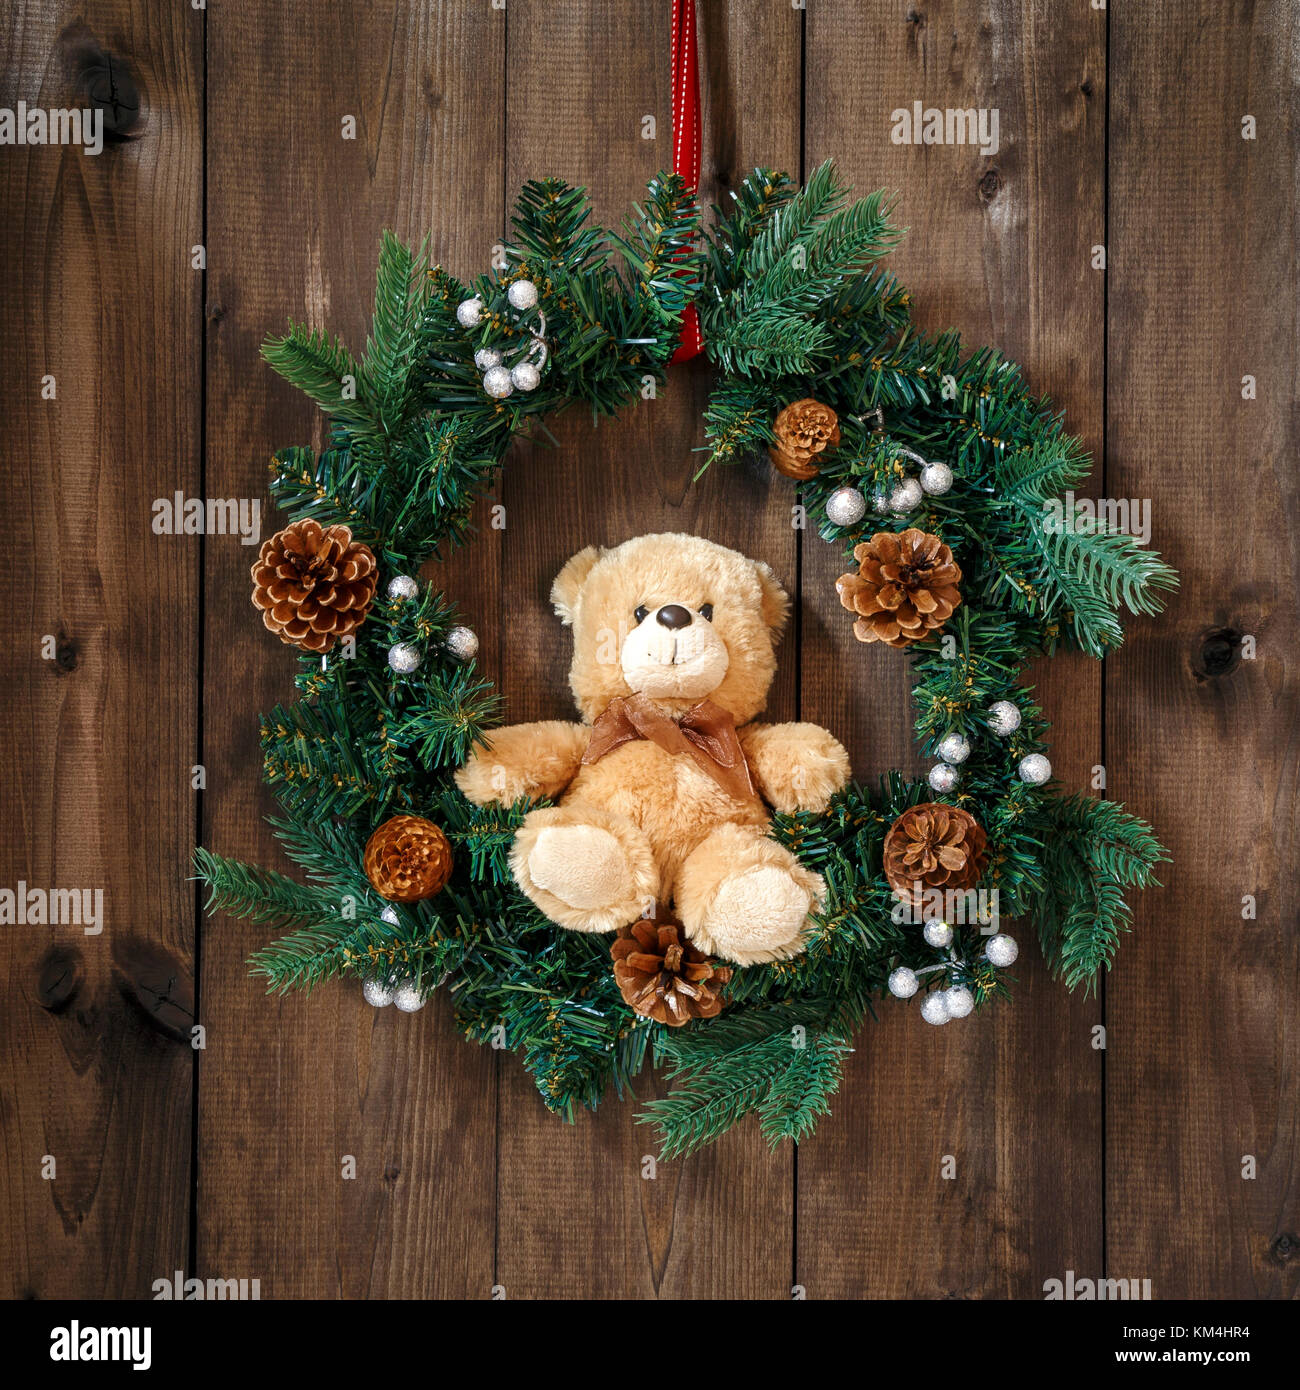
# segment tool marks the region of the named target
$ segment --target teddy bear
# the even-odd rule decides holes
[[[511,870],[520,889],[552,922],[577,931],[608,933],[664,909],[669,902],[687,937],[703,952],[742,965],[788,958],[804,949],[812,915],[824,903],[825,882],[768,835],[771,810],[821,812],[850,778],[849,755],[831,734],[814,723],[757,723],[776,670],[775,650],[791,601],[768,566],[701,537],[654,533],[608,548],[587,547],[566,563],[553,583],[551,600],[561,621],[574,630],[570,683],[582,722],[550,720],[492,729],[455,775],[460,791],[475,805],[544,798],[556,803],[526,813],[510,851]]]

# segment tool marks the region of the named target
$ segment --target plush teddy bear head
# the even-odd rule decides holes
[[[570,681],[580,711],[587,722],[595,720],[614,698],[640,693],[675,711],[706,698],[728,710],[737,724],[746,723],[762,710],[776,668],[774,646],[790,610],[788,597],[767,565],[701,538],[680,534],[641,535],[609,550],[587,547],[566,564],[554,582],[551,599],[561,620],[575,629]]]

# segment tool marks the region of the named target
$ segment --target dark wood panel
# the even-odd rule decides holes
[[[769,1155],[756,1130],[746,1127],[691,1160],[659,1165],[656,1179],[642,1178],[642,1157],[656,1150],[652,1133],[633,1124],[634,1103],[615,1100],[568,1131],[544,1109],[531,1081],[512,1059],[501,1074],[499,1279],[509,1297],[789,1296],[792,1154]],[[667,390],[596,429],[576,414],[555,423],[559,449],[518,448],[505,487],[509,518],[503,549],[509,596],[501,617],[508,718],[572,717],[567,690],[569,643],[546,600],[552,579],[567,557],[591,542],[608,544],[656,530],[692,531],[770,561],[790,587],[795,582],[796,548],[790,517],[791,493],[764,468],[721,472],[693,486],[708,380],[702,361],[672,367]],[[547,80],[511,84],[506,166],[511,188],[542,170],[591,186],[599,219],[617,225],[654,171],[671,166],[669,91],[669,7],[633,3],[578,6],[515,0],[509,11],[509,52],[546,55]],[[751,165],[763,161],[793,168],[798,160],[799,16],[786,6],[747,2],[702,7],[701,61],[715,105],[706,119],[703,200],[713,201]],[[770,707],[777,717],[793,716],[795,653],[787,643],[782,677]],[[657,140],[642,140],[642,116],[657,117]],[[659,1093],[648,1077],[638,1094]]]
[[[1155,1297],[1293,1297],[1297,1295],[1297,1089],[1300,1041],[1291,1022],[1299,960],[1297,929],[1297,564],[1297,226],[1295,69],[1300,17],[1289,3],[1225,6],[1203,2],[1179,7],[1116,7],[1112,15],[1109,486],[1115,496],[1151,499],[1155,543],[1181,571],[1181,592],[1163,620],[1134,625],[1130,643],[1108,666],[1107,737],[1113,794],[1151,817],[1172,853],[1164,890],[1145,896],[1126,955],[1108,990],[1107,1220],[1110,1273],[1151,1279]],[[1259,123],[1255,140],[1241,138],[1247,115]],[[1246,375],[1258,382],[1255,400],[1242,399]],[[1254,920],[1242,919],[1247,894],[1258,904]],[[1248,1154],[1258,1167],[1252,1180],[1242,1171]]]
[[[364,343],[380,230],[387,225],[411,240],[431,231],[434,250],[453,270],[469,270],[499,233],[504,16],[485,4],[386,4],[342,10],[300,3],[213,11],[209,20],[209,487],[224,495],[263,496],[266,459],[275,446],[321,438],[321,416],[258,361],[258,343],[292,317],[335,330],[358,348]],[[416,1016],[370,1009],[350,984],[268,1006],[243,963],[264,934],[224,919],[205,929],[202,1009],[211,1026],[200,1079],[199,1258],[202,1272],[261,1277],[263,1296],[485,1296],[491,1287],[494,1232],[494,1070],[490,1054],[462,1042],[443,999]],[[256,628],[248,596],[249,551],[212,547],[208,553],[205,736],[210,772],[206,842],[256,862],[279,863],[276,847],[260,820],[274,805],[260,781],[256,714],[291,693],[291,657]],[[341,139],[343,116],[356,117],[356,140]],[[356,1158],[356,1179],[340,1179],[343,1157]]]
[[[1024,364],[1032,389],[1052,394],[1090,447],[1100,448],[1103,283],[1088,261],[1103,226],[1105,18],[1086,7],[959,0],[923,6],[809,6],[805,153],[809,167],[830,155],[862,192],[881,186],[902,190],[897,219],[912,230],[890,263],[913,292],[917,321],[926,329],[959,328],[972,348],[989,343]],[[1049,980],[1025,930],[1015,998],[980,1017],[932,1030],[913,1008],[885,1005],[880,1024],[864,1026],[832,1114],[799,1152],[797,1273],[810,1296],[1035,1297],[1048,1276],[1100,1268],[1100,1061],[1089,1040],[1097,1003],[1070,999]],[[808,540],[805,561],[803,712],[846,737],[859,777],[873,780],[890,766],[925,771],[912,741],[907,669],[897,653],[859,647],[834,593],[834,577],[846,567],[833,548]],[[1099,677],[1086,664],[1059,659],[1038,675],[1040,696],[1054,723],[1052,762],[1065,785],[1080,788],[1099,755]],[[893,144],[891,113],[918,100],[926,107],[997,108],[999,149],[987,157],[971,146]],[[940,1162],[949,1154],[956,1159],[956,1178],[943,1179]]]
[[[97,2],[88,7],[34,6],[7,15],[0,106],[50,109],[85,105],[77,76],[89,62],[125,64],[144,101],[135,138],[89,157],[77,145],[5,147],[0,158],[0,199],[6,210],[0,266],[0,373],[6,384],[5,428],[0,436],[0,504],[11,548],[0,579],[3,662],[0,708],[0,885],[101,892],[100,931],[88,935],[83,925],[6,925],[0,932],[0,1291],[7,1297],[138,1297],[187,1260],[194,900],[187,878],[193,831],[199,542],[195,537],[153,533],[153,499],[197,490],[200,276],[188,266],[200,229],[202,19],[186,7]],[[45,376],[54,377],[54,399],[41,396]]]
[[[1151,819],[1174,853],[1165,890],[1145,896],[1102,1003],[1068,998],[1046,978],[1026,934],[1015,999],[981,1019],[933,1031],[901,1006],[864,1030],[833,1113],[806,1145],[771,1156],[749,1126],[697,1157],[641,1175],[654,1138],[617,1099],[570,1129],[546,1112],[517,1060],[463,1042],[444,999],[413,1018],[368,1009],[351,985],[270,1004],[244,970],[261,931],[220,918],[199,929],[199,1018],[208,1031],[195,1082],[191,764],[205,763],[204,843],[286,868],[265,828],[256,714],[291,693],[291,658],[254,623],[239,539],[154,535],[152,501],[174,494],[262,499],[271,448],[321,438],[321,416],[258,361],[258,343],[293,315],[363,342],[380,227],[431,240],[435,256],[461,275],[483,268],[519,181],[551,171],[591,185],[600,217],[616,222],[670,152],[667,5],[454,1],[333,10],[301,0],[270,8],[95,0],[85,9],[15,4],[6,18],[0,104],[71,105],[77,65],[99,47],[127,65],[144,98],[137,137],[94,158],[57,146],[1,150],[0,369],[6,383],[0,503],[13,543],[0,585],[6,667],[0,675],[0,887],[104,888],[106,930],[13,926],[0,933],[0,1294],[139,1297],[175,1268],[261,1280],[263,1296],[473,1296],[787,1296],[792,1276],[811,1296],[1036,1296],[1054,1275],[1151,1277],[1157,1297],[1296,1296],[1295,1037],[1286,1027],[1297,968],[1295,881],[1296,222],[1295,13],[1283,2],[1116,7],[938,0],[926,6],[738,0],[701,4],[706,203],[761,161],[794,169],[832,154],[860,189],[898,187],[910,236],[894,259],[927,328],[950,325],[1017,358],[1107,464],[1098,491],[1152,500],[1155,544],[1183,571],[1183,589],[1165,620],[1130,624],[1130,643],[1106,668],[1104,745],[1098,668],[1062,658],[1032,674],[1055,725],[1053,764],[1072,788],[1104,760],[1111,794]],[[896,765],[919,773],[903,662],[856,645],[833,593],[836,553],[789,528],[790,487],[755,465],[692,482],[709,374],[696,362],[615,422],[557,421],[558,449],[519,447],[490,501],[506,504],[508,524],[428,572],[463,606],[515,720],[568,714],[566,638],[546,603],[551,576],[573,550],[659,528],[695,531],[767,559],[801,596],[803,653],[788,635],[771,713],[818,719],[850,743],[860,778]],[[912,103],[999,108],[999,152],[891,144],[890,112]],[[1109,318],[1091,247],[1109,239]],[[1108,25],[1110,30],[1109,233],[1105,206]],[[1104,1016],[1110,1031],[1104,1069],[1090,1031]],[[207,298],[189,255],[207,241]],[[193,1105],[200,1116],[197,1174],[189,1168]],[[197,1181],[197,1249],[187,1238]]]

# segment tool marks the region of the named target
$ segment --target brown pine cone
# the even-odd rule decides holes
[[[636,1013],[672,1027],[682,1025],[692,1018],[712,1018],[724,1007],[719,990],[731,977],[730,967],[719,967],[688,940],[683,940],[679,924],[644,919],[621,929],[611,947],[615,977],[623,997]]]
[[[373,831],[365,847],[363,859],[365,873],[377,891],[387,899],[402,902],[412,902],[433,896],[443,888],[452,872],[452,853],[450,843],[442,830],[430,820],[408,814],[401,814],[388,819]]]
[[[769,455],[778,472],[796,480],[803,481],[818,475],[820,469],[817,456],[839,444],[841,437],[836,412],[811,398],[804,398],[788,405],[777,415],[773,428],[777,443],[769,446]]]
[[[987,834],[971,814],[963,809],[939,803],[925,803],[909,808],[894,823],[886,837],[883,850],[884,870],[889,884],[901,898],[918,907],[926,889],[963,890],[974,888],[987,867]]]
[[[940,630],[962,600],[957,586],[962,576],[949,547],[937,537],[911,527],[901,533],[880,532],[854,548],[854,557],[859,563],[859,573],[842,575],[835,583],[843,607],[858,615],[853,628],[858,640],[869,643],[880,641],[899,649]]]
[[[253,603],[262,613],[265,626],[286,642],[316,653],[327,653],[336,641],[353,633],[363,623],[376,591],[377,569],[374,555],[366,545],[353,541],[349,527],[339,524],[324,528],[314,520],[297,521],[264,542],[251,572],[254,583]]]

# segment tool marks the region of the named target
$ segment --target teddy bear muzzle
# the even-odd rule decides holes
[[[691,609],[682,603],[666,603],[649,612],[628,634],[619,653],[623,677],[631,691],[653,697],[698,699],[716,690],[727,671],[731,659],[725,642],[711,623],[704,620],[696,621]]]

